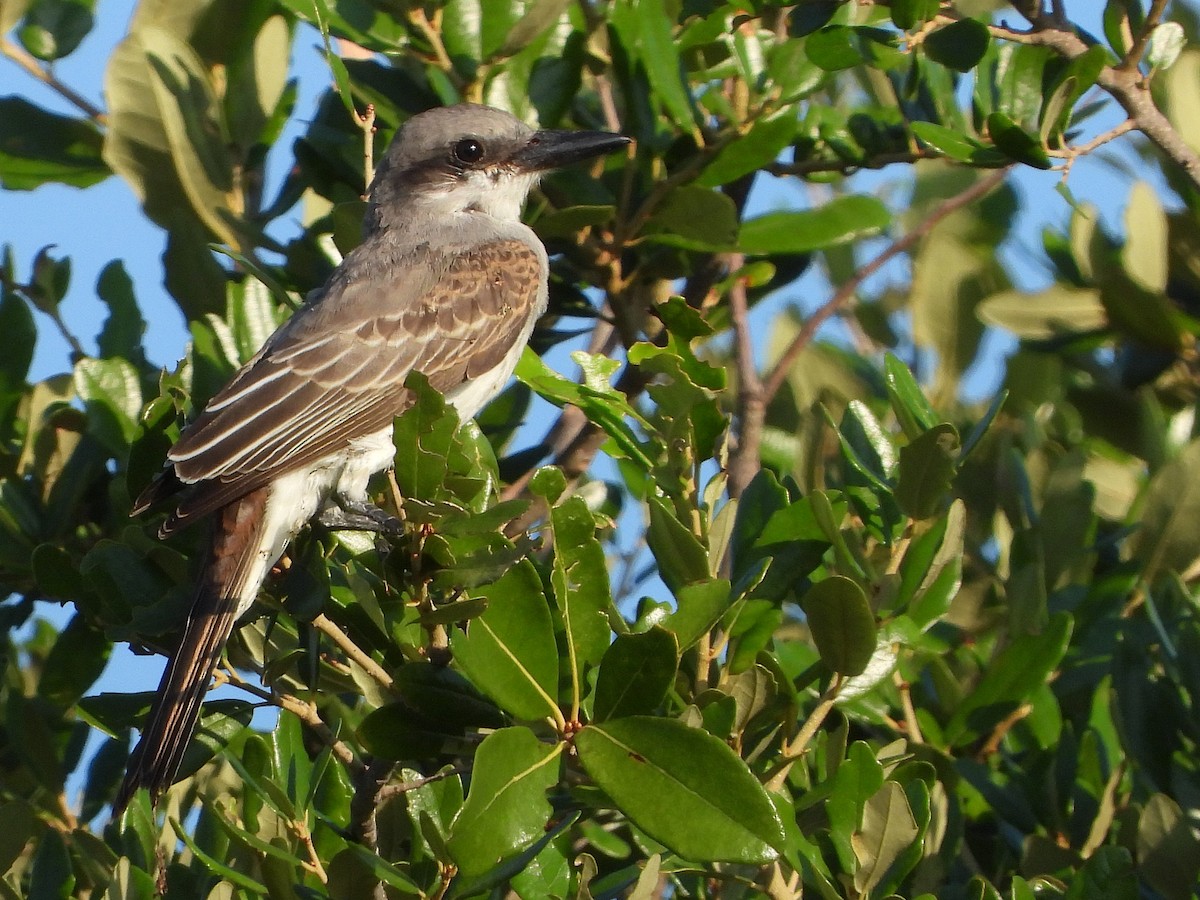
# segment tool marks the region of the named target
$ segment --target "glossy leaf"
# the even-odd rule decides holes
[[[538,576],[531,563],[525,561],[515,566],[496,582],[474,591],[488,601],[488,609],[469,623],[465,632],[455,631],[451,638],[456,660],[477,685],[503,708],[519,718],[531,721],[558,715],[557,701],[559,657],[551,613]]]
[[[476,751],[471,786],[464,805],[451,826],[447,847],[462,873],[468,876],[482,874],[511,854],[531,844],[543,834],[552,810],[545,793],[557,780],[561,745],[542,744],[528,729],[507,728],[490,734]]]
[[[592,778],[638,826],[685,858],[697,860],[717,860],[759,863],[774,858],[784,835],[776,811],[760,784],[728,746],[710,734],[671,720],[645,717],[631,717],[585,727],[575,738],[581,764]]]

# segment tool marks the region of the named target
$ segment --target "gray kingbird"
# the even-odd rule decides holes
[[[612,152],[630,143],[623,135],[584,131],[536,131],[506,112],[479,105],[461,105],[413,115],[398,132],[370,184],[363,241],[186,428],[170,451],[164,472],[136,499],[134,514],[182,490],[159,535],[165,536],[209,515],[215,520],[211,541],[179,646],[171,656],[114,805],[121,812],[139,787],[147,787],[154,804],[173,780],[198,719],[202,698],[236,621],[251,606],[267,574],[302,526],[323,510],[335,524],[371,528],[384,514],[368,503],[368,479],[393,463],[392,420],[411,403],[404,383],[411,372],[421,372],[464,418],[474,416],[507,382],[547,300],[548,261],[544,246],[519,217],[528,192],[543,171]]]

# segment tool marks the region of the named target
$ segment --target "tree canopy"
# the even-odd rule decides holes
[[[839,2],[568,0],[142,0],[103,72],[103,105],[92,104],[56,68],[110,11],[89,0],[0,0],[0,67],[17,91],[0,98],[0,185],[9,192],[122,179],[167,237],[160,284],[135,284],[115,259],[93,289],[109,312],[93,341],[69,328],[70,261],[51,250],[0,259],[0,591],[4,644],[0,741],[0,897],[390,897],[1167,898],[1193,897],[1200,877],[1200,602],[1200,427],[1196,420],[1200,318],[1200,57],[1195,11],[1163,0],[1108,0],[1092,34],[1071,17],[1079,0]],[[463,99],[497,106],[544,127],[609,129],[635,138],[628,153],[544,178],[525,214],[552,254],[551,306],[508,389],[465,425],[421,379],[396,427],[396,470],[377,489],[410,526],[401,540],[308,528],[287,552],[217,673],[242,698],[209,701],[177,785],[154,811],[143,795],[118,819],[107,811],[151,695],[94,690],[115,643],[169,649],[185,615],[202,534],[193,528],[162,542],[128,511],[184,423],[357,243],[372,163],[408,115]],[[1116,223],[1071,190],[1082,168],[1137,164]],[[191,332],[184,360],[166,372],[147,362],[146,321],[178,312]],[[330,84],[315,110],[298,108],[292,47],[323,45]],[[29,376],[39,328],[66,333],[72,352],[52,378]],[[1012,180],[1028,168],[1058,172],[1058,191],[1022,197]],[[1041,234],[1016,233],[1031,204],[1059,211]],[[20,79],[55,90],[68,113],[28,100]],[[972,368],[990,368],[997,390],[963,391]],[[60,630],[38,616],[50,603],[73,610]],[[1011,354],[989,351],[988,332],[1011,335]],[[266,730],[249,724],[258,708],[279,710]]]

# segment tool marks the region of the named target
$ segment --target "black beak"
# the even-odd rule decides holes
[[[564,166],[619,150],[631,143],[631,139],[622,135],[605,132],[579,131],[538,131],[530,139],[526,145],[511,158],[512,163],[525,171],[536,172]]]

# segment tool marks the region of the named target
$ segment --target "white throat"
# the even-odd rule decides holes
[[[440,189],[425,193],[422,198],[427,209],[436,216],[455,216],[465,213],[481,213],[504,222],[516,223],[520,221],[522,208],[529,191],[537,180],[537,175],[506,169],[467,172],[461,179]]]

